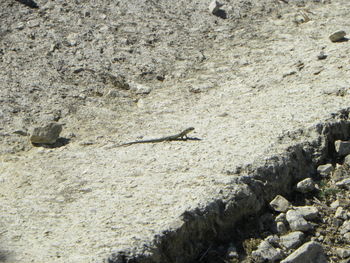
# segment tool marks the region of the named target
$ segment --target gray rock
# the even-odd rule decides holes
[[[340,203],[338,199],[337,200],[331,203],[330,206],[331,208],[335,209],[339,207]]]
[[[220,3],[215,0],[213,0],[209,5],[209,9],[210,13],[215,14],[219,11],[220,7],[221,7],[224,5]]]
[[[319,215],[318,213],[318,209],[316,207],[312,206],[302,206],[298,207],[294,207],[295,210],[301,214],[303,218],[305,218],[307,220],[312,220],[317,219]]]
[[[291,205],[289,201],[282,196],[278,195],[270,202],[270,206],[276,211],[279,212],[283,212],[287,211],[290,206]]]
[[[350,166],[350,154],[348,155],[344,158],[344,163],[342,164],[349,166]]]
[[[333,33],[329,36],[329,38],[332,42],[336,42],[342,40],[343,40],[346,35],[346,32],[344,30],[341,30],[337,31]]]
[[[275,221],[276,222],[280,222],[287,223],[286,218],[286,214],[284,213],[280,213],[280,214],[276,216]]]
[[[346,233],[350,232],[350,220],[347,221],[346,220],[340,228],[339,227],[340,234],[344,235]]]
[[[323,164],[325,165],[321,165],[317,167],[317,172],[322,176],[329,176],[333,170],[334,169],[332,165],[333,164]]]
[[[286,214],[286,218],[289,224],[291,230],[296,231],[307,231],[312,229],[312,225],[306,221],[302,215],[298,211],[294,210],[289,210]]]
[[[346,258],[350,257],[350,249],[338,248],[336,250],[336,254],[341,258],[343,259]]]
[[[55,143],[59,136],[62,130],[62,124],[52,122],[42,127],[37,127],[33,129],[32,136],[31,134],[30,141],[33,143],[52,144]]]
[[[287,228],[285,224],[282,222],[277,222],[276,226],[277,230],[277,231],[279,234],[283,234],[287,232]]]
[[[349,242],[350,242],[350,232],[349,232],[347,233],[346,233],[343,235],[345,239]]]
[[[299,246],[302,242],[304,237],[304,233],[300,231],[295,231],[280,237],[280,243],[287,249],[293,249]]]
[[[334,168],[334,172],[332,174],[332,181],[336,182],[344,179],[349,178],[349,166],[347,165],[341,165],[337,164],[335,170]]]
[[[277,249],[272,246],[268,241],[264,240],[265,241],[262,241],[256,250],[252,252],[252,255],[256,262],[263,262],[267,261],[270,262],[274,262],[279,260],[282,259],[283,255],[282,251],[278,248]]]
[[[343,188],[350,189],[350,178],[346,178],[348,179],[345,179],[336,183],[336,186]]]
[[[205,84],[190,85],[189,87],[189,91],[193,93],[200,93],[208,91],[212,89],[213,89],[214,85],[209,83],[210,84],[203,83]]]
[[[310,178],[306,178],[298,183],[296,187],[297,191],[301,192],[302,193],[307,193],[315,190],[315,185],[314,181]]]
[[[278,246],[278,245],[280,241],[279,237],[276,235],[271,235],[267,237],[266,236],[265,241],[266,241],[270,243],[270,244],[274,246]]]
[[[279,263],[326,263],[328,262],[324,253],[323,248],[320,243],[313,241],[309,241],[311,242],[306,243],[300,247],[291,254],[286,258]]]
[[[338,140],[336,141],[335,142],[335,149],[339,156],[345,156],[349,154],[350,154],[350,141],[344,141]]]
[[[347,220],[348,218],[347,213],[348,212],[341,207],[338,207],[335,213],[334,217],[340,219]]]
[[[319,61],[320,60],[323,60],[327,58],[327,56],[322,50],[317,57]]]
[[[152,88],[151,87],[140,84],[131,84],[130,86],[130,90],[134,91],[137,94],[149,94],[152,90]]]

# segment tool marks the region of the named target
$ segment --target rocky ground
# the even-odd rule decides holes
[[[350,156],[347,149],[350,142],[344,142],[338,141],[336,146],[337,152],[336,159],[329,159],[330,163],[318,166],[316,174],[305,179],[296,184],[295,189],[288,197],[289,201],[280,195],[276,196],[270,203],[269,208],[260,214],[247,218],[239,224],[234,240],[225,244],[209,247],[197,262],[281,262],[285,263],[294,262],[350,262],[350,201],[349,197],[350,173]]]
[[[329,261],[348,260],[348,201],[347,192],[348,169],[345,155],[333,154],[320,153],[330,145],[326,138],[348,140],[349,78],[349,43],[345,37],[334,43],[329,38],[334,31],[350,32],[348,14],[350,3],[346,0],[321,1],[223,0],[221,8],[214,13],[209,1],[154,1],[150,0],[112,1],[83,0],[67,1],[36,0],[38,8],[26,6],[29,1],[2,0],[0,14],[0,146],[1,260],[5,262],[108,262],[120,262],[117,255],[120,251],[142,257],[154,253],[154,262],[198,262],[277,261],[296,251],[302,244],[322,256],[321,247]],[[119,143],[174,134],[190,126],[196,127],[191,136],[201,140],[115,147]],[[214,242],[217,233],[224,233],[222,226],[248,215],[254,220],[241,227],[230,242]],[[306,193],[291,192],[289,188],[311,176],[317,188]],[[279,194],[292,203],[281,211],[266,205]],[[316,174],[315,166],[330,163],[334,171]],[[312,206],[313,214],[296,215],[299,206]],[[302,221],[302,227],[293,225],[288,219],[291,214]],[[261,167],[274,167],[271,171],[261,176]],[[291,154],[290,159],[281,157],[286,152]],[[246,198],[240,207],[240,198],[241,194]],[[344,179],[344,185],[339,185],[338,177]],[[299,145],[307,147],[299,154]],[[278,165],[269,163],[277,159]]]

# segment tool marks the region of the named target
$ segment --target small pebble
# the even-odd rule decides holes
[[[337,42],[343,40],[346,34],[346,32],[342,30],[338,30],[340,31],[337,31],[333,33],[329,36],[329,39],[333,42]]]

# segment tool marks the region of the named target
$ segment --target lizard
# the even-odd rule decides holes
[[[190,127],[177,134],[159,138],[145,140],[141,140],[124,143],[117,146],[118,147],[124,146],[128,146],[133,144],[146,143],[153,143],[169,141],[183,140],[187,140],[188,138],[187,134],[193,131],[195,129],[192,127]]]

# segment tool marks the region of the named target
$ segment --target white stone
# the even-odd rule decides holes
[[[339,257],[345,259],[343,258],[348,258],[350,255],[350,249],[338,248],[336,249],[336,253]]]
[[[350,154],[348,155],[344,158],[344,163],[342,164],[349,166],[350,166]]]
[[[350,141],[344,141],[338,140],[336,141],[335,142],[335,149],[339,156],[345,156],[349,154],[350,154]]]
[[[350,232],[350,221],[348,220],[349,221],[345,221],[341,227],[339,229],[341,235],[342,233],[342,235],[346,233]]]
[[[306,221],[300,213],[301,212],[299,212],[295,210],[289,210],[286,214],[286,218],[289,224],[291,230],[296,231],[307,231],[312,229],[312,225]]]
[[[279,263],[326,263],[328,262],[324,253],[323,248],[319,243],[314,241],[309,241],[311,242],[306,243],[300,247],[291,254],[286,258]]]
[[[322,176],[329,176],[331,172],[332,172],[334,168],[333,168],[332,164],[323,164],[325,165],[321,165],[317,167],[317,172]]]
[[[266,241],[270,243],[271,245],[275,246],[275,245],[277,246],[280,240],[278,236],[276,235],[271,235],[267,237],[266,236],[265,241]]]
[[[76,33],[72,33],[68,35],[67,38],[67,42],[69,45],[70,46],[76,46],[78,43],[79,35]]]
[[[350,189],[350,178],[347,178],[343,180],[336,183],[336,186],[344,188]]]
[[[51,144],[55,143],[59,136],[62,130],[62,124],[60,124],[55,122],[51,122],[46,125],[41,127],[38,127],[34,128],[31,134],[30,140],[32,143],[36,143],[41,144],[39,143],[47,144]]]
[[[294,207],[294,209],[300,213],[306,220],[312,220],[317,219],[319,215],[318,214],[318,209],[316,207],[312,206],[302,206],[298,207]]]
[[[349,241],[350,243],[350,232],[344,234],[344,238],[348,240],[346,241]]]
[[[295,231],[293,232],[292,232],[283,236],[281,236],[280,240],[282,245],[287,249],[292,249],[297,247],[301,244],[304,237],[304,233],[300,231]]]
[[[286,214],[284,213],[280,213],[280,214],[276,216],[275,221],[276,222],[281,222],[286,223],[287,222],[286,219]]]
[[[283,212],[287,211],[290,206],[291,205],[289,201],[282,196],[278,195],[270,202],[270,206],[276,211],[279,212]]]
[[[252,256],[259,262],[264,261],[273,262],[279,260],[283,257],[282,251],[278,248],[277,249],[273,247],[270,243],[264,240],[265,241],[262,241],[256,250],[252,252]]]
[[[343,207],[338,207],[335,213],[334,217],[340,219],[347,220],[347,211],[342,208]]]
[[[131,86],[130,90],[134,91],[137,94],[149,94],[152,90],[152,88],[151,87],[140,84],[131,84],[133,85],[129,85]]]
[[[339,201],[340,200],[337,200],[333,202],[330,204],[330,207],[334,209],[338,208],[340,204]]]
[[[283,234],[287,232],[287,228],[283,222],[277,222],[276,226],[277,230],[277,231],[279,234]]]
[[[302,193],[307,193],[315,190],[315,185],[314,181],[310,178],[306,178],[298,183],[296,187],[297,191],[301,192]]]

